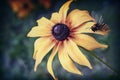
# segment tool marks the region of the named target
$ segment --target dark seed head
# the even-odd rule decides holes
[[[28,9],[29,7],[30,6],[26,3],[23,3],[23,7],[24,9]]]
[[[62,41],[66,39],[67,39],[68,35],[69,37],[70,31],[67,25],[63,24],[57,24],[53,27],[52,32],[53,35],[57,40]]]

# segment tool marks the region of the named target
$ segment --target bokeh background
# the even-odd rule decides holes
[[[33,26],[37,25],[36,20],[44,16],[47,18],[50,18],[52,13],[58,11],[62,4],[68,0],[27,0],[28,2],[27,3],[23,5],[22,0],[17,0],[19,1],[18,3],[14,3],[15,0],[0,0],[0,79],[3,80],[53,80],[53,79],[48,72],[46,66],[47,60],[50,54],[50,53],[47,55],[39,66],[37,72],[33,72],[34,65],[34,61],[32,57],[33,53],[33,51],[34,41],[38,38],[30,38],[26,37],[27,34]],[[86,10],[90,12],[94,11],[97,13],[102,15],[104,19],[104,22],[108,24],[111,30],[111,31],[108,35],[104,36],[89,34],[94,37],[99,41],[99,42],[110,45],[108,49],[97,49],[93,51],[98,56],[112,67],[119,73],[120,71],[120,21],[120,13],[119,0],[76,0],[71,4],[69,12],[70,11],[77,8],[79,9]],[[61,65],[59,61],[57,55],[55,58],[53,62],[53,69],[55,74],[58,78],[60,80],[120,80],[119,76],[115,73],[110,70],[110,69],[90,55],[89,53],[81,48],[80,48],[88,58],[90,61],[93,67],[92,71],[86,67],[81,66],[77,64],[76,65],[83,73],[84,75],[82,76],[70,73],[64,70]],[[13,7],[14,4],[17,4],[18,6]],[[18,5],[22,5],[22,9],[20,6]],[[30,2],[30,5],[26,5],[29,4]],[[15,8],[18,7],[17,9]]]

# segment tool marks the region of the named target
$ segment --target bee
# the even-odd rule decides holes
[[[93,32],[100,31],[106,31],[104,32],[110,31],[110,29],[108,25],[104,23],[103,22],[103,17],[101,15],[100,17],[96,14],[94,13],[96,12],[92,12],[91,14],[93,18],[94,17],[96,21],[96,25],[95,23],[92,27],[91,25],[91,29]]]

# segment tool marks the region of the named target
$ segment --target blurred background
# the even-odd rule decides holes
[[[36,20],[41,18],[43,16],[47,18],[50,18],[52,13],[58,11],[59,9],[67,0],[0,0],[0,79],[3,80],[53,80],[53,79],[48,72],[47,69],[46,65],[48,57],[49,57],[50,53],[47,55],[39,66],[37,72],[33,72],[34,65],[34,61],[32,57],[33,53],[33,51],[34,41],[38,38],[29,38],[26,36],[27,34],[33,26],[37,25]],[[109,49],[97,49],[93,51],[98,56],[112,67],[119,73],[120,71],[120,27],[120,15],[119,0],[73,0],[75,1],[71,4],[69,12],[74,9],[88,10],[91,14],[92,11],[94,11],[97,13],[102,15],[104,19],[104,22],[110,26],[111,31],[108,35],[104,36],[89,34],[94,37],[100,42],[109,45]],[[76,64],[77,67],[82,71],[84,75],[82,76],[70,73],[64,70],[61,65],[59,61],[57,55],[55,58],[53,62],[53,69],[56,76],[60,80],[120,80],[119,76],[115,73],[113,72],[107,67],[99,61],[93,57],[86,51],[81,48],[80,48],[88,58],[90,61],[93,67],[92,71],[86,67]]]

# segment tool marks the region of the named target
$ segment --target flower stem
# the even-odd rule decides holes
[[[91,55],[95,58],[106,66],[113,72],[117,74],[119,76],[120,76],[118,72],[115,70],[108,64],[101,59],[94,53],[91,51],[86,50],[91,54],[89,55]]]

